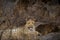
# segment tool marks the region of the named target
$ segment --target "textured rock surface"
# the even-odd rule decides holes
[[[60,35],[59,37],[60,34],[60,33],[58,35],[58,32],[60,32],[60,5],[60,0],[0,0],[0,40],[10,40],[11,39],[12,40],[41,40],[39,39],[44,40],[60,40],[59,38],[60,38]],[[25,26],[27,22],[28,20],[29,22],[28,23],[27,25],[29,26],[27,27],[30,33],[32,33],[31,35],[28,33],[28,35],[25,34],[22,35],[25,35],[24,38],[21,35],[22,39],[17,39],[19,38],[14,39],[14,36],[10,38],[10,37],[12,30],[12,29],[17,28],[15,29],[19,28],[17,29],[26,28]],[[30,32],[32,30],[34,30],[40,33],[38,34],[37,35],[37,36],[36,35],[35,33],[31,32]],[[29,35],[31,36],[28,37],[32,37],[30,39],[26,38],[26,39],[25,38],[26,37]],[[18,34],[22,32],[21,31],[19,32],[16,31],[17,35]],[[39,38],[33,39],[34,36],[36,36],[37,37]],[[39,26],[35,27],[37,23],[37,25]],[[33,21],[29,21],[31,19]],[[50,34],[51,32],[52,34],[53,35]],[[19,35],[15,36],[17,37]],[[25,30],[21,30],[23,31]],[[4,39],[3,38],[4,36]]]

